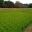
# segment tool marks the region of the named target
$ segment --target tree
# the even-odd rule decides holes
[[[0,3],[3,3],[4,0],[0,0]]]
[[[28,8],[32,8],[32,3],[30,3],[28,7]]]
[[[5,1],[3,5],[3,7],[7,8],[11,8],[14,7],[14,3],[10,1]]]
[[[2,5],[4,0],[0,0],[0,8],[2,8]]]
[[[22,8],[23,6],[23,4],[18,1],[16,1],[15,6],[15,8]]]

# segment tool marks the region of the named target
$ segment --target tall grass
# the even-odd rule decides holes
[[[2,8],[4,9],[0,8],[0,32],[24,32],[24,31],[32,22],[32,9],[28,8],[16,8],[18,9],[14,8],[7,9],[9,8]]]

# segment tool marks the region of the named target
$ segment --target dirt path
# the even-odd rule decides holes
[[[27,27],[24,32],[32,32],[32,25],[31,25]]]

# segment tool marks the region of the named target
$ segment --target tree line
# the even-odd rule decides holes
[[[20,1],[16,1],[15,5],[12,1],[5,1],[0,3],[0,8],[32,8],[32,3],[28,4],[24,4],[19,2]]]

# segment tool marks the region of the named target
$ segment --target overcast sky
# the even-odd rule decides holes
[[[24,4],[28,3],[32,3],[32,0],[9,0],[11,1],[15,3],[16,1],[20,1],[22,3],[26,3]],[[8,0],[4,0],[7,1],[8,1]]]

